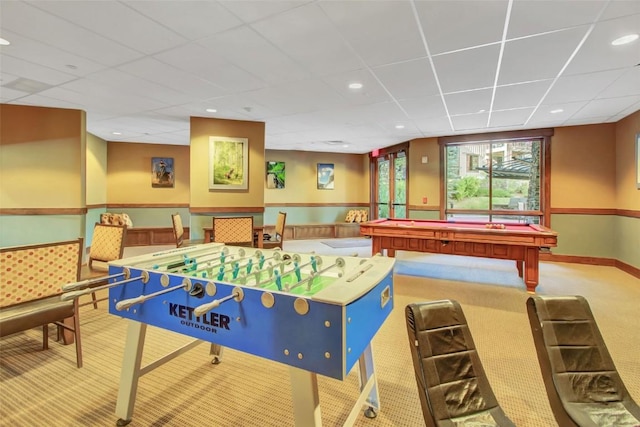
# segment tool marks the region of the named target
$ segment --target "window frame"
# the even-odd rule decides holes
[[[545,128],[543,129],[533,129],[518,131],[496,132],[440,137],[438,139],[440,159],[440,219],[445,220],[448,214],[447,203],[446,184],[447,180],[445,162],[446,164],[446,147],[456,145],[496,143],[501,141],[508,142],[527,139],[539,139],[541,143],[541,159],[540,164],[541,168],[540,175],[540,211],[524,211],[519,214],[526,216],[539,216],[541,225],[550,227],[550,184],[551,176],[550,172],[551,160],[551,138],[554,133],[554,128]],[[475,210],[455,210],[455,213],[465,214],[479,212]],[[489,212],[499,214],[499,210],[489,209]]]

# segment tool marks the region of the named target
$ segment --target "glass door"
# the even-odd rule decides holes
[[[377,166],[376,170],[377,174],[377,187],[375,205],[375,212],[377,212],[377,218],[390,218],[391,205],[390,194],[390,161],[389,156],[382,156],[377,159]]]
[[[393,192],[394,196],[392,202],[392,212],[391,217],[396,218],[407,218],[407,167],[406,169],[407,159],[404,150],[393,155],[392,154],[394,164],[392,182],[394,191]]]
[[[407,218],[407,159],[405,150],[394,152],[381,155],[373,159],[375,170],[375,199],[373,202],[373,211],[377,214],[376,218]]]

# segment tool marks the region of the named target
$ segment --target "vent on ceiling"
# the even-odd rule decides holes
[[[19,78],[1,86],[15,90],[32,94],[54,87],[46,83],[30,79],[24,78]]]

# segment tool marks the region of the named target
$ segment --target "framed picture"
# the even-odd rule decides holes
[[[244,190],[248,189],[248,139],[244,138],[218,137],[212,136],[209,139],[209,189],[226,190]]]
[[[285,162],[275,161],[268,161],[266,165],[266,185],[268,189],[281,189],[285,188]]]
[[[334,164],[324,163],[317,163],[317,189],[334,189]]]
[[[174,158],[158,157],[153,157],[151,160],[152,177],[151,182],[153,188],[170,188],[174,187],[175,180],[174,163]]]

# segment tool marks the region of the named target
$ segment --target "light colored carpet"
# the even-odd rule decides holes
[[[355,425],[364,427],[419,426],[423,423],[406,333],[404,307],[411,302],[453,298],[461,303],[483,364],[497,398],[506,413],[518,426],[545,427],[556,425],[547,400],[526,315],[524,286],[428,278],[397,274],[394,278],[394,310],[372,342],[382,408],[377,418],[372,420],[360,415]],[[83,306],[81,314],[85,367],[76,369],[74,347],[51,342],[49,351],[41,351],[41,331],[36,329],[4,338],[0,343],[0,426],[115,426],[115,408],[127,321],[108,313],[103,303],[98,310]],[[201,345],[141,378],[131,426],[287,426],[293,424],[288,367],[227,348],[222,365],[211,365],[207,345]],[[542,263],[539,294],[582,294],[588,299],[609,350],[632,397],[640,403],[640,330],[635,323],[640,299],[640,281],[615,268],[557,263]],[[358,380],[355,370],[344,382],[319,376],[321,410],[324,426],[337,426],[344,422],[357,395]],[[480,278],[485,270],[496,270],[517,276],[512,262],[449,256],[398,253],[399,262],[423,263],[423,270],[448,263],[453,270],[467,266]],[[143,363],[147,363],[191,339],[162,329],[149,328]],[[318,242],[305,245],[307,251],[317,250]],[[49,334],[56,336],[52,326]]]

